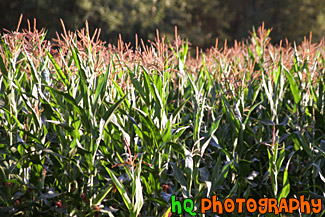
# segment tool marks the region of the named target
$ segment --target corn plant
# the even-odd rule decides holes
[[[263,25],[244,42],[235,42],[233,47],[218,45],[192,58],[190,44],[176,35],[174,41],[166,44],[164,37],[160,39],[158,31],[156,40],[147,44],[137,39],[134,47],[120,39],[117,45],[107,45],[99,39],[100,29],[90,35],[88,23],[84,29],[75,32],[67,31],[62,21],[63,31],[56,39],[46,41],[46,31],[33,28],[4,33],[1,37],[0,63],[0,213],[9,216],[17,215],[26,216],[46,215],[69,216],[170,216],[172,194],[180,201],[192,199],[194,204],[193,211],[200,216],[201,199],[215,195],[222,201],[228,198],[258,198],[272,197],[278,200],[305,195],[306,199],[321,198],[324,211],[325,167],[325,96],[324,92],[325,70],[325,51],[324,40],[314,45],[307,39],[300,45],[286,43],[272,46],[269,37],[271,30],[266,30]],[[258,213],[250,213],[244,208],[244,213],[236,213],[237,216],[264,216]],[[311,216],[323,216],[323,212]],[[225,213],[226,217],[235,213]]]

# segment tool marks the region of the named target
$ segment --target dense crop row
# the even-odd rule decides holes
[[[175,40],[167,44],[157,35],[156,41],[147,46],[141,41],[133,47],[120,39],[118,46],[106,45],[100,40],[97,30],[91,37],[87,27],[75,33],[65,31],[53,41],[45,41],[46,32],[35,29],[10,32],[1,36],[0,57],[0,211],[3,215],[41,216],[96,216],[100,215],[121,216],[169,216],[171,195],[176,195],[178,199],[192,198],[198,213],[201,198],[216,195],[219,200],[238,197],[259,199],[265,197],[280,199],[305,195],[307,199],[322,198],[324,211],[325,167],[325,48],[324,41],[314,45],[307,39],[299,46],[287,44],[275,46],[269,43],[269,31],[261,27],[245,42],[235,43],[234,47],[228,48],[226,44],[220,50],[217,45],[204,53],[197,51],[196,57],[189,57],[188,44],[176,35]],[[243,212],[237,216],[260,216]],[[313,216],[322,216],[324,212]]]

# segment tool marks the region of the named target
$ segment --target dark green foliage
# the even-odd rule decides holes
[[[60,18],[65,20],[67,29],[80,29],[87,19],[92,27],[100,27],[102,31],[101,38],[106,41],[116,43],[120,32],[125,41],[135,42],[135,32],[147,43],[148,39],[153,40],[155,36],[155,30],[159,29],[161,36],[166,35],[169,40],[174,39],[174,26],[178,26],[179,33],[184,38],[188,38],[194,47],[208,48],[215,44],[216,37],[221,41],[228,40],[228,44],[232,44],[234,39],[242,39],[247,37],[247,30],[253,26],[257,27],[264,21],[267,27],[274,27],[272,35],[273,43],[288,38],[291,42],[296,41],[300,43],[305,35],[309,35],[309,31],[313,31],[315,41],[319,41],[325,35],[325,4],[323,0],[267,0],[263,1],[255,0],[218,0],[212,1],[204,0],[200,1],[194,0],[146,0],[142,1],[134,0],[67,0],[29,0],[4,0],[0,2],[0,7],[3,12],[0,16],[0,28],[16,29],[19,16],[22,12],[25,19],[37,18],[39,27],[44,27],[49,30],[48,37],[53,38],[56,32],[62,32]],[[26,27],[24,19],[23,27]]]

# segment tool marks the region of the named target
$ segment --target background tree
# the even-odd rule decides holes
[[[242,1],[230,0],[229,4],[234,6],[234,10],[236,13],[232,28],[231,29],[231,35],[235,38],[242,38],[247,36],[247,31],[253,26],[257,27],[257,26],[261,25],[261,21],[265,21],[265,23],[268,28],[273,27],[271,35],[273,42],[278,42],[286,37],[291,41],[295,41],[299,42],[312,31],[315,41],[318,41],[325,36],[325,2],[322,0],[266,0],[262,1],[254,0],[246,0]]]
[[[174,26],[177,25],[181,36],[189,39],[193,46],[198,46],[206,48],[214,44],[217,36],[221,41],[226,39],[231,43],[236,39],[244,39],[253,26],[258,27],[264,20],[267,27],[274,27],[271,36],[274,43],[287,37],[291,41],[299,42],[313,30],[313,40],[318,41],[325,35],[325,0],[266,0],[262,1],[256,0],[217,0],[213,1],[205,0],[198,1],[194,0],[78,0],[1,0],[0,5],[1,10],[0,19],[0,28],[15,29],[20,13],[24,14],[23,27],[26,27],[26,19],[37,18],[38,27],[45,27],[48,31],[48,38],[54,37],[56,31],[62,32],[59,18],[63,19],[67,28],[72,30],[82,28],[87,19],[92,29],[97,28],[102,28],[102,40],[115,43],[120,32],[124,40],[134,42],[135,33],[145,40],[153,40],[158,28],[161,35],[165,35],[171,40],[174,36]]]

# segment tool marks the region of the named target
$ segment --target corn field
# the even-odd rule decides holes
[[[121,36],[117,45],[107,44],[99,39],[100,28],[91,35],[87,23],[84,29],[74,32],[64,29],[54,40],[46,40],[46,30],[37,30],[35,26],[22,30],[8,31],[1,35],[0,60],[0,215],[8,216],[182,216],[171,212],[171,196],[175,195],[180,202],[190,197],[194,202],[194,210],[198,216],[218,216],[212,213],[200,214],[200,200],[215,195],[221,202],[227,198],[257,198],[272,197],[279,201],[283,198],[297,198],[302,194],[307,199],[322,198],[322,212],[309,215],[297,212],[291,216],[323,216],[325,212],[325,49],[324,40],[316,44],[311,44],[311,36],[299,45],[285,41],[275,46],[270,43],[270,31],[262,26],[252,32],[250,38],[241,42],[235,41],[232,47],[217,45],[204,52],[190,48],[190,43],[181,39],[175,30],[175,40],[168,42],[157,33],[156,40],[147,44],[136,37],[136,44],[124,43]],[[278,216],[272,213],[264,214],[244,212],[234,216]],[[230,212],[222,216],[233,216]]]

